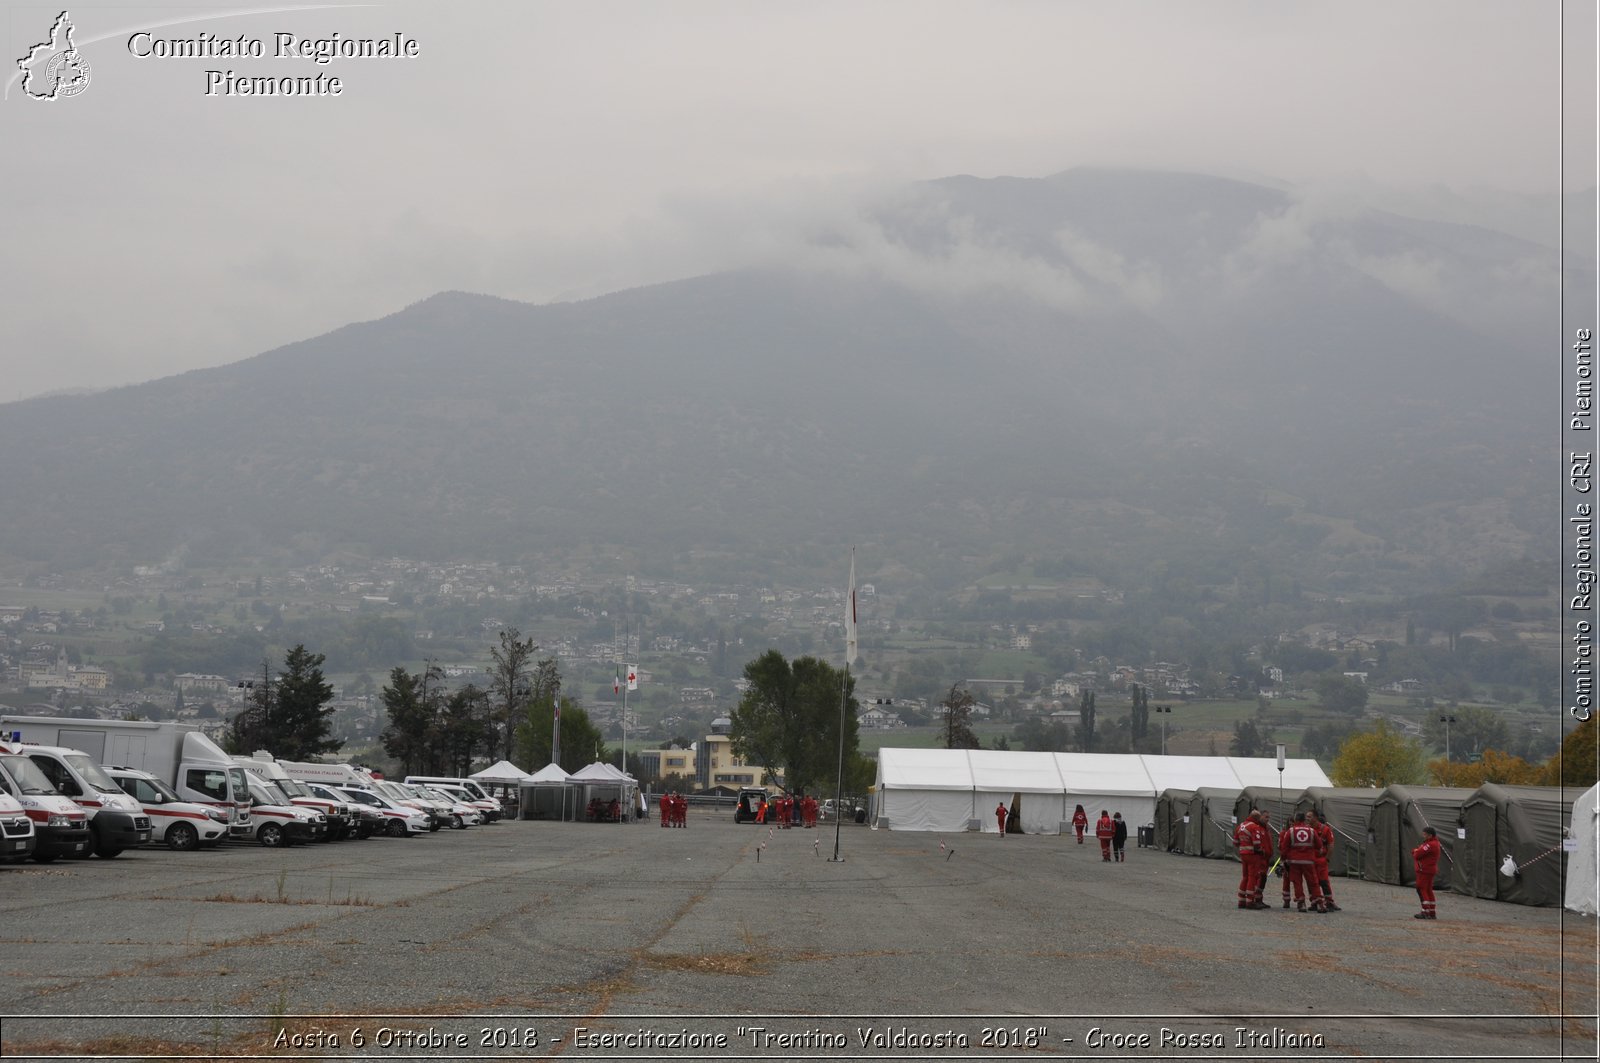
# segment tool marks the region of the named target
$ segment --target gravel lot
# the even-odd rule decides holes
[[[1237,864],[1130,849],[1126,864],[1103,864],[1095,846],[1057,837],[893,833],[846,824],[833,862],[834,829],[771,831],[718,814],[692,813],[688,830],[662,830],[653,822],[603,825],[515,822],[409,839],[378,838],[280,850],[241,845],[194,853],[131,851],[116,859],[0,867],[0,964],[5,974],[0,1056],[11,1058],[295,1056],[329,1058],[1156,1058],[1595,1058],[1596,922],[1561,912],[1441,895],[1438,923],[1413,921],[1415,894],[1392,886],[1335,880],[1342,912],[1325,916],[1236,909]]]

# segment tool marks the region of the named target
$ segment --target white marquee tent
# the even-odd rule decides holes
[[[471,775],[471,779],[485,785],[506,786],[516,786],[529,778],[529,774],[507,760],[503,760]]]
[[[1600,785],[1592,787],[1573,803],[1568,837],[1576,840],[1576,849],[1572,852],[1568,861],[1564,901],[1564,908],[1591,916],[1600,915],[1600,868],[1597,864],[1597,846],[1600,842]]]
[[[1240,789],[1249,785],[1275,785],[1280,781],[1275,758],[1206,757],[886,748],[879,750],[874,818],[892,830],[965,832],[973,822],[984,832],[998,831],[994,808],[1003,802],[1019,816],[1025,833],[1057,833],[1069,822],[1075,805],[1083,803],[1093,822],[1102,810],[1120,812],[1131,828],[1152,822],[1157,797],[1164,789],[1209,786]],[[1314,759],[1286,760],[1283,782],[1286,792],[1331,784]]]

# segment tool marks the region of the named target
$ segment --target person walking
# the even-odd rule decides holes
[[[1088,825],[1088,818],[1083,805],[1077,804],[1072,820],[1078,844],[1083,844],[1085,835]]]
[[[1095,832],[1101,848],[1103,862],[1111,862],[1111,843],[1115,833],[1115,827],[1108,810],[1103,810],[1097,822]]]
[[[1003,840],[1007,830],[1008,811],[1002,801],[997,807],[995,811],[998,827],[998,831]]]
[[[1291,906],[1291,884],[1288,871],[1289,836],[1292,823],[1286,823],[1285,827],[1278,833],[1278,858],[1279,876],[1282,881],[1282,888],[1283,908],[1288,910]]]
[[[1333,828],[1312,808],[1307,813],[1308,822],[1317,833],[1321,843],[1320,853],[1315,862],[1315,873],[1323,895],[1325,911],[1331,912],[1343,910],[1333,900],[1329,868],[1329,860],[1335,839]]]
[[[1114,827],[1112,841],[1114,862],[1125,862],[1125,844],[1128,836],[1126,821],[1123,820],[1119,811],[1113,815],[1113,823]]]
[[[1423,828],[1423,842],[1412,850],[1416,879],[1416,889],[1422,910],[1412,918],[1418,919],[1435,920],[1437,916],[1433,885],[1442,848],[1434,828],[1430,826]]]

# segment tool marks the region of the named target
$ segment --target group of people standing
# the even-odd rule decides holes
[[[1272,833],[1267,812],[1253,809],[1235,828],[1233,839],[1242,867],[1240,884],[1237,894],[1237,907],[1244,909],[1267,909],[1271,907],[1264,900],[1265,885],[1276,855],[1283,872],[1283,909],[1291,908],[1291,889],[1297,911],[1323,914],[1343,910],[1334,902],[1328,867],[1328,857],[1334,841],[1333,828],[1314,811],[1300,812],[1276,835]]]
[[[791,827],[797,822],[805,828],[816,827],[819,808],[818,802],[810,795],[802,794],[797,797],[792,795],[784,795],[770,800],[764,800],[757,806],[755,823],[767,823],[786,829]]]
[[[660,798],[660,827],[665,828],[669,827],[686,828],[687,799],[683,795],[672,793],[663,793]]]

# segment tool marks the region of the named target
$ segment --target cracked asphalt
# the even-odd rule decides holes
[[[193,853],[130,851],[115,859],[0,866],[0,1057],[27,1058],[477,1058],[528,1059],[1364,1058],[1595,1058],[1596,923],[1571,914],[1441,894],[1438,923],[1415,922],[1412,892],[1366,881],[1334,881],[1342,912],[1324,916],[1236,909],[1237,864],[1131,849],[1125,864],[1103,864],[1095,847],[1059,837],[897,833],[847,823],[839,832],[842,861],[833,862],[834,829],[773,831],[717,813],[692,814],[688,830],[661,830],[654,821],[616,825],[514,822],[408,839],[377,838],[279,850],[243,845]]]

